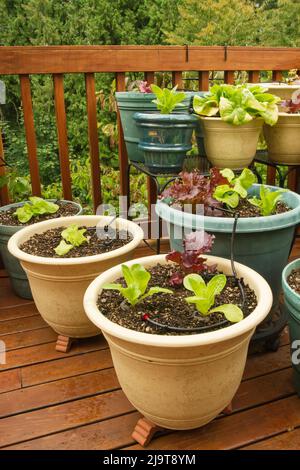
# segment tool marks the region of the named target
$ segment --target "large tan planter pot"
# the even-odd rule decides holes
[[[286,100],[291,99],[292,95],[296,90],[300,89],[300,84],[292,84],[290,85],[286,83],[281,83],[273,82],[269,83],[265,82],[266,83],[259,83],[255,84],[263,87],[268,89],[268,93],[274,94],[275,95],[279,97],[283,100]]]
[[[166,336],[141,333],[122,327],[108,320],[97,308],[97,299],[103,284],[114,281],[121,276],[121,266],[116,266],[96,278],[88,288],[84,298],[85,311],[92,322],[101,329],[109,344],[115,369],[122,388],[129,401],[146,417],[158,425],[172,429],[190,429],[200,427],[213,419],[230,403],[238,388],[243,374],[250,339],[257,325],[267,316],[272,304],[272,293],[266,281],[257,273],[243,265],[236,263],[237,272],[255,291],[258,298],[258,306],[251,315],[239,323],[217,331],[201,334],[178,336]],[[147,268],[158,263],[166,264],[164,254],[134,260]],[[207,256],[208,263],[217,263],[220,270],[231,274],[230,261],[219,257]]]
[[[139,226],[132,222],[119,218],[111,226],[130,231],[133,236],[133,241],[120,248],[103,254],[78,258],[50,258],[35,256],[26,253],[20,249],[20,245],[37,233],[42,233],[50,229],[58,227],[66,227],[72,224],[88,226],[103,226],[111,221],[111,217],[99,216],[76,216],[49,220],[32,225],[22,229],[11,237],[8,244],[8,248],[12,255],[19,259],[28,277],[32,293],[38,310],[44,319],[58,334],[74,338],[90,337],[99,334],[99,330],[95,326],[86,316],[83,306],[83,297],[86,289],[93,279],[100,274],[118,263],[132,259],[134,250],[143,238],[143,231]]]
[[[205,151],[208,159],[213,166],[219,168],[241,169],[250,165],[256,153],[257,145],[259,137],[263,124],[263,119],[254,119],[248,123],[238,126],[232,125],[225,122],[218,117],[206,117],[200,116],[203,130]]]
[[[296,165],[300,164],[300,114],[292,114],[281,112],[280,111],[277,123],[272,127],[264,124],[264,135],[267,143],[269,159],[277,163],[292,165]]]
[[[256,85],[262,86],[263,88],[267,88],[268,90],[267,92],[277,96],[283,100],[288,100],[292,98],[292,95],[295,91],[300,89],[300,84],[292,84],[290,85],[286,83],[281,83],[274,82],[270,83],[257,83]],[[281,110],[282,109],[281,104],[279,101],[278,106],[279,110]]]

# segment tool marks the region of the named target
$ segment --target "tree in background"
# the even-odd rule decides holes
[[[243,45],[300,46],[299,21],[300,0],[138,0],[31,0],[0,0],[0,45],[29,45],[150,44]],[[31,76],[35,122],[38,144],[38,154],[42,180],[45,185],[53,183],[47,195],[58,194],[60,189],[59,165],[53,96],[53,85],[51,75]],[[80,74],[70,74],[65,77],[65,97],[67,114],[69,145],[71,162],[79,176],[74,178],[74,186],[89,188],[88,171],[83,172],[82,168],[87,166],[88,141],[84,76]],[[29,173],[22,113],[20,107],[19,77],[2,77],[7,86],[7,103],[0,111],[0,124],[4,133],[7,159],[16,165],[21,174]],[[118,159],[115,130],[116,113],[111,103],[114,87],[113,74],[97,74],[96,81],[98,96],[98,109],[101,165],[117,169]],[[142,78],[133,73],[130,78]],[[110,173],[106,171],[107,182]],[[79,178],[84,173],[85,178]]]
[[[162,26],[172,29],[178,15],[176,7],[179,0],[108,0],[0,0],[0,45],[28,45],[149,44],[157,44],[165,41]],[[42,180],[45,185],[59,180],[59,165],[54,106],[52,77],[47,75],[31,76],[35,123],[38,145],[38,154]],[[88,141],[84,76],[80,74],[70,74],[65,76],[64,84],[67,115],[70,157],[73,161],[80,159],[81,163],[85,162],[88,154]],[[22,113],[20,107],[20,94],[18,77],[3,77],[7,90],[7,103],[2,110],[2,126],[4,133],[7,159],[15,164],[22,173],[28,172],[26,149]],[[109,102],[114,80],[113,74],[98,74],[96,78],[96,86],[100,96],[105,99],[98,99],[100,150],[101,163],[114,168],[118,167],[117,145],[113,133],[116,114]]]
[[[188,44],[208,46],[213,45],[252,46],[296,46],[300,44],[300,24],[299,20],[300,10],[300,2],[293,0],[207,0],[203,1],[195,0],[183,0],[178,7],[180,16],[175,29],[166,30],[166,41],[171,44]]]
[[[253,2],[246,0],[207,0],[203,1],[195,0],[184,0],[178,8],[180,18],[174,30],[166,31],[167,42],[171,44],[187,44],[207,46],[212,45],[256,45],[258,42],[258,35],[261,24],[259,12],[261,7],[256,6]]]
[[[300,4],[299,0],[277,0],[272,8],[269,4],[264,13],[264,28],[262,33],[261,44],[267,46],[290,47],[300,47]]]

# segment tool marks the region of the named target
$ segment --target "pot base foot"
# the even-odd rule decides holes
[[[166,429],[157,425],[147,418],[143,417],[138,420],[138,421],[131,436],[135,441],[143,447],[146,447],[152,440],[157,433],[161,433]],[[228,405],[221,413],[222,414],[228,415],[232,413],[232,401]]]
[[[58,336],[55,349],[56,349],[56,351],[67,353],[70,349],[74,340],[71,338],[66,336],[60,335],[58,335]]]
[[[160,427],[155,424],[148,419],[144,417],[143,417],[138,420],[131,437],[139,444],[143,447],[147,446],[151,441],[156,433],[163,430],[164,429]]]

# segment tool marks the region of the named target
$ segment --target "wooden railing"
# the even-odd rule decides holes
[[[248,82],[257,82],[260,78],[260,71],[273,71],[273,79],[279,81],[282,76],[282,71],[300,68],[300,48],[221,47],[175,46],[45,46],[39,47],[0,47],[0,75],[18,75],[20,79],[20,89],[23,111],[30,174],[33,195],[41,195],[41,186],[37,153],[37,145],[31,93],[30,76],[36,74],[52,74],[54,84],[54,95],[62,187],[64,198],[72,199],[71,176],[69,158],[66,113],[64,95],[64,74],[75,73],[85,73],[89,144],[91,163],[91,177],[94,208],[101,202],[100,162],[95,88],[95,73],[115,72],[117,91],[125,91],[125,72],[144,72],[145,78],[149,83],[154,82],[154,72],[172,72],[172,82],[180,87],[184,87],[183,71],[198,71],[199,90],[209,90],[209,72],[214,71],[225,71],[224,77],[225,83],[233,83],[235,71],[248,71]],[[118,115],[120,176],[120,195],[127,195],[127,171],[128,159],[120,119]],[[1,204],[9,202],[7,188],[3,187],[0,192]],[[150,181],[148,181],[148,199],[150,203],[154,201],[154,191]],[[271,167],[268,171],[268,182],[274,182],[276,172]],[[4,156],[4,151],[0,131],[0,156]],[[290,178],[290,184],[295,183],[293,174]],[[4,167],[0,165],[0,176],[4,171]]]

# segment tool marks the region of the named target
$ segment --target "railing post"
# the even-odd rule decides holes
[[[127,171],[128,173],[128,158],[126,146],[124,139],[124,137],[122,125],[119,110],[117,110],[117,116],[118,136],[119,134],[118,141],[119,160],[120,174],[120,192],[121,196],[128,196]],[[125,72],[120,72],[116,74],[116,91],[125,91]]]

